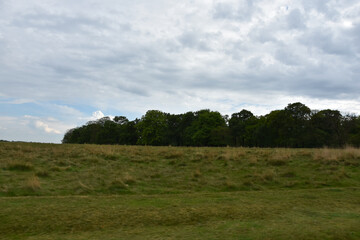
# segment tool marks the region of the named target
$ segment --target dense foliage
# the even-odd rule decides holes
[[[158,146],[162,145],[183,146],[227,146],[268,147],[341,147],[347,145],[360,146],[360,117],[351,114],[343,115],[337,110],[328,109],[319,111],[311,109],[301,103],[297,102],[289,105],[282,110],[275,110],[264,116],[254,116],[249,110],[243,110],[230,116],[223,116],[218,112],[206,109],[195,112],[189,112],[182,114],[170,114],[155,110],[150,110],[140,119],[129,121],[125,116],[118,116],[113,119],[105,117],[95,121],[91,121],[83,126],[68,130],[63,139],[63,143],[115,144],[140,145],[153,145]]]

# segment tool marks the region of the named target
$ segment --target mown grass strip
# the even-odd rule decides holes
[[[356,239],[360,233],[358,226],[360,222],[360,189],[347,189],[296,190],[286,191],[275,191],[190,194],[105,196],[61,197],[36,197],[0,198],[1,218],[0,232],[5,239],[15,239],[20,236],[24,237],[47,236],[62,236],[69,239],[82,239],[82,236],[88,236],[102,232],[110,238],[124,236],[130,239],[137,236],[142,236],[148,239],[155,237],[157,233],[149,229],[167,229],[169,236],[187,239],[189,229],[199,232],[206,229],[217,236],[221,233],[233,239],[239,234],[250,239],[260,239],[266,235],[279,239],[285,239],[293,234],[292,239],[300,239],[314,235],[313,239],[330,239],[335,234],[340,239]],[[205,232],[203,238],[199,235],[198,239],[211,239]],[[178,235],[181,231],[185,232],[183,236]],[[139,233],[132,233],[135,229]]]

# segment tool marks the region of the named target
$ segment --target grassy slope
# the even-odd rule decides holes
[[[360,150],[354,149],[339,150],[323,149],[258,149],[236,148],[187,148],[120,146],[68,145],[11,143],[0,143],[0,239],[207,239],[360,239]]]

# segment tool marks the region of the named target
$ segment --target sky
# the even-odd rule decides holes
[[[301,102],[313,109],[336,109],[346,113],[360,114],[360,2],[356,0],[305,0],[301,1],[281,0],[266,1],[256,0],[196,0],[134,0],[130,1],[116,0],[60,0],[12,1],[0,0],[0,139],[14,141],[27,141],[60,143],[66,130],[105,116],[125,116],[132,120],[145,114],[147,110],[159,110],[170,113],[183,113],[207,108],[228,115],[246,109],[257,115],[264,115],[273,110],[282,109],[290,103]]]

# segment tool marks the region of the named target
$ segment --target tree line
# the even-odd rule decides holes
[[[353,114],[342,115],[338,110],[312,110],[302,103],[298,102],[287,105],[283,110],[275,110],[264,116],[255,116],[252,112],[245,110],[232,114],[230,118],[228,115],[223,116],[219,112],[206,109],[195,112],[189,112],[181,114],[171,114],[156,110],[150,110],[140,119],[129,121],[125,116],[105,117],[95,121],[90,121],[83,126],[67,130],[61,143],[96,144],[147,145],[162,146],[170,145],[175,146],[233,146],[256,147],[290,147],[294,148],[335,147],[342,147],[346,145],[360,147],[360,117]]]

